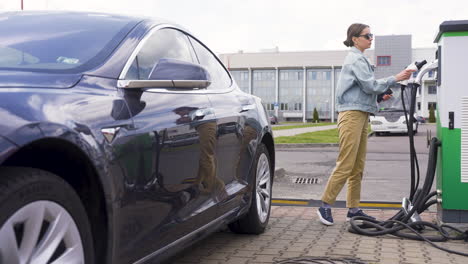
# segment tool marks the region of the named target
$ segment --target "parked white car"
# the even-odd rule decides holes
[[[370,121],[371,129],[378,135],[385,133],[408,133],[406,121],[403,110],[397,109],[386,109],[384,108],[374,115],[376,116],[370,116]],[[416,121],[416,117],[414,117],[413,130],[415,135],[418,131],[418,122]]]

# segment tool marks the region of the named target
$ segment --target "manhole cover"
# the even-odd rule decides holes
[[[315,263],[324,264],[368,264],[358,259],[350,258],[340,258],[318,257],[298,257],[300,258],[295,258],[283,260],[281,261],[275,262],[275,264],[313,264],[311,263],[317,264]]]
[[[311,178],[297,177],[296,179],[295,177],[294,183],[299,184],[319,184],[320,182],[318,178]]]

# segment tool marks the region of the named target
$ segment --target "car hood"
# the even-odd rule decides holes
[[[4,71],[0,71],[0,88],[63,88],[69,88],[75,85],[81,78],[83,74],[66,74],[46,73],[26,72]]]

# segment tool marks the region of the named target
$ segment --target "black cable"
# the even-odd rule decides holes
[[[409,121],[404,98],[404,91],[406,86],[401,86],[401,94],[410,143],[411,176],[410,199],[413,207],[408,211],[401,209],[395,215],[388,220],[384,221],[380,221],[367,217],[353,217],[350,221],[349,232],[370,236],[378,236],[387,234],[410,239],[424,241],[441,250],[451,253],[463,256],[468,256],[468,253],[461,252],[445,248],[435,244],[432,242],[441,242],[449,240],[464,240],[468,242],[468,231],[464,232],[454,227],[444,224],[439,226],[429,222],[415,220],[412,216],[423,212],[431,206],[437,203],[437,199],[429,200],[437,194],[437,192],[430,192],[435,176],[438,152],[441,142],[435,137],[431,139],[430,144],[428,165],[426,173],[426,177],[422,188],[419,188],[420,174],[414,144],[413,121],[414,109],[416,98],[416,92],[419,85],[415,84],[410,84],[411,91],[410,116]],[[439,235],[435,236],[423,236],[420,232],[427,228],[433,229],[437,231]],[[452,236],[444,229],[449,229],[459,234]],[[417,168],[417,184],[415,181],[415,164]],[[402,232],[404,229],[410,230],[412,233]],[[362,223],[358,225],[356,221],[361,221]]]
[[[405,88],[408,86],[404,85],[401,85],[401,96],[403,109],[404,113],[405,121],[407,128],[408,133],[410,142],[410,164],[411,168],[410,187],[410,195],[408,199],[413,200],[416,188],[415,185],[414,165],[413,158],[414,157],[413,148],[411,148],[412,138],[410,134],[410,129],[406,106],[405,102],[404,97]]]

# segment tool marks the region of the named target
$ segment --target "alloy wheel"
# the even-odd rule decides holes
[[[263,224],[265,222],[268,216],[270,208],[271,198],[271,186],[272,184],[270,172],[270,166],[268,158],[264,152],[259,157],[257,165],[256,184],[256,196],[257,210],[260,220]]]
[[[0,229],[0,262],[15,264],[22,264],[29,263],[33,264],[46,263],[56,264],[67,263],[72,263],[83,264],[85,260],[82,240],[77,225],[67,210],[57,203],[50,201],[35,201],[24,206],[10,216]]]

